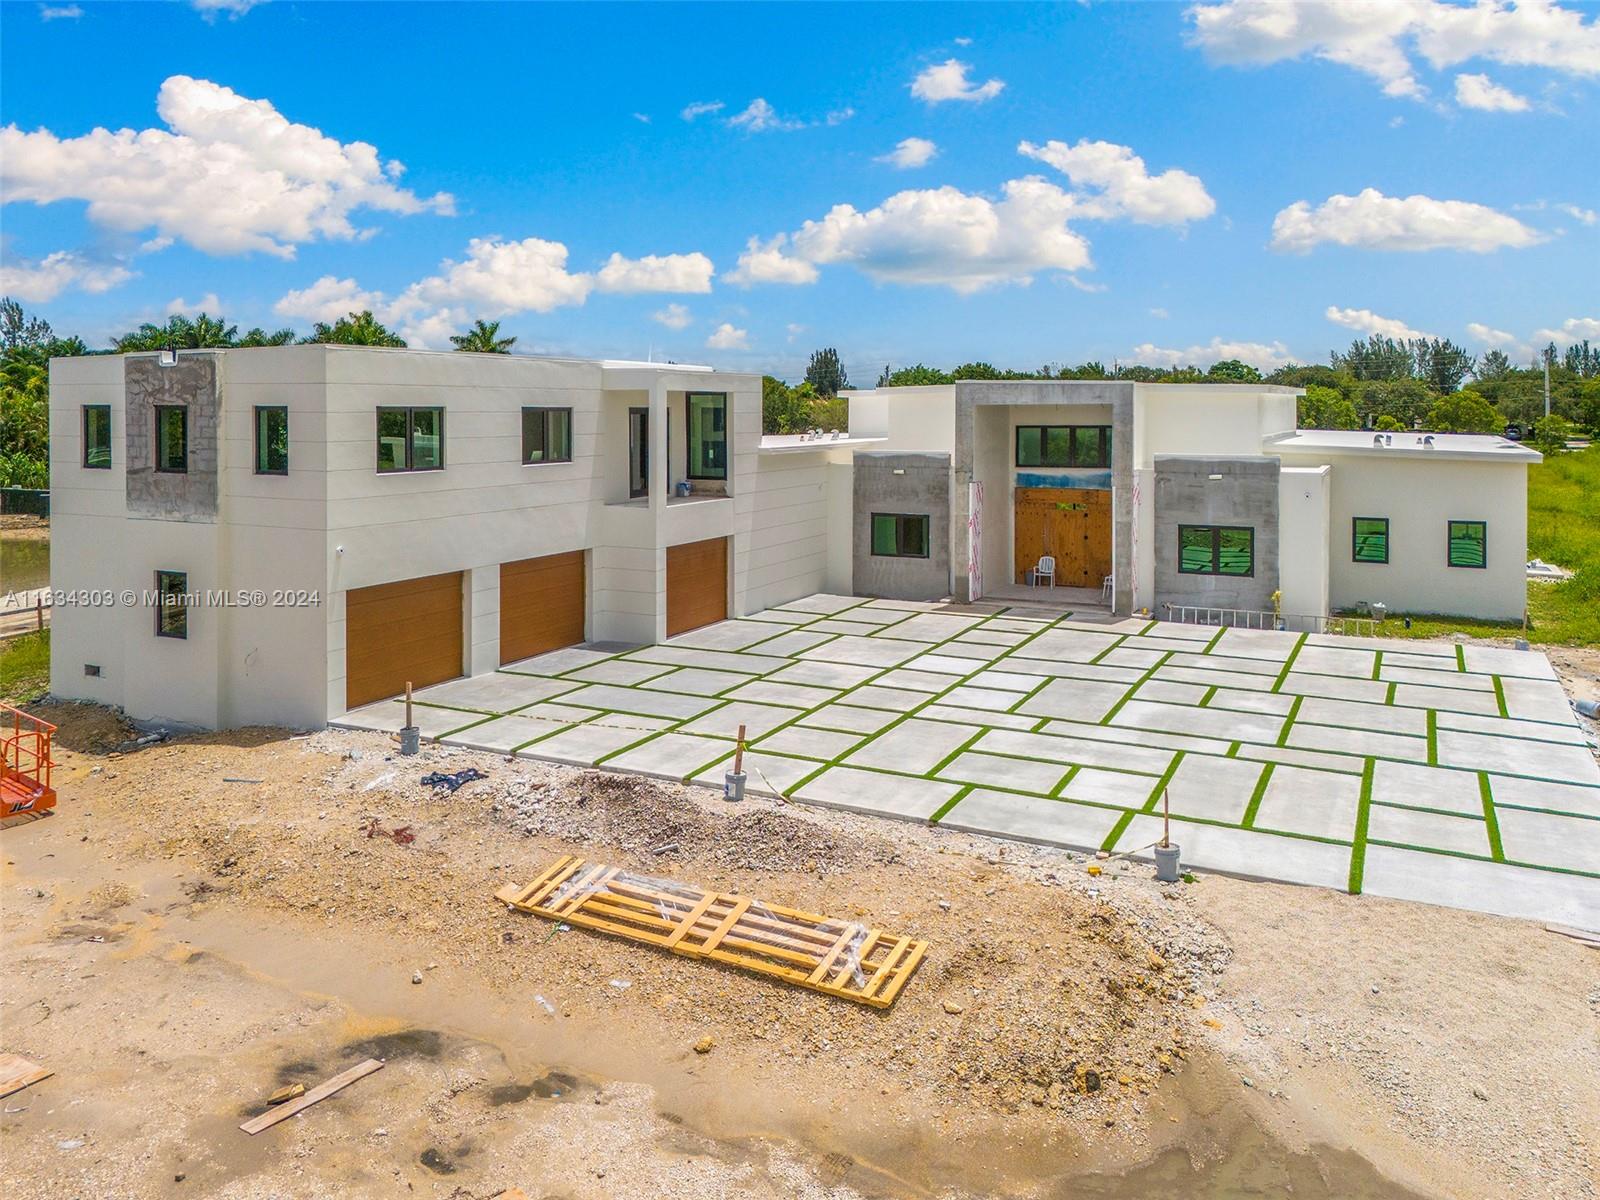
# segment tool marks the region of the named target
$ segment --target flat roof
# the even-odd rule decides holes
[[[1542,454],[1498,435],[1439,433],[1424,431],[1401,431],[1381,434],[1373,431],[1305,429],[1264,438],[1263,447],[1271,451],[1296,453],[1445,458],[1534,463],[1542,461]]]

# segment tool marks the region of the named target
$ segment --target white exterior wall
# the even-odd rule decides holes
[[[1134,468],[1152,467],[1155,455],[1259,455],[1263,438],[1296,428],[1296,389],[1239,391],[1240,384],[1228,386],[1137,384],[1134,395]]]
[[[1280,612],[1290,616],[1323,616],[1329,612],[1330,586],[1329,526],[1331,507],[1331,470],[1327,467],[1286,467],[1281,468],[1279,486],[1279,566]]]
[[[1313,456],[1282,454],[1284,466],[1332,466],[1329,533],[1330,601],[1334,608],[1349,608],[1361,601],[1386,603],[1393,612],[1442,613],[1484,619],[1518,620],[1526,604],[1526,464],[1522,462],[1485,462],[1365,453]],[[1447,566],[1448,520],[1485,520],[1487,527],[1487,567],[1483,570]],[[1391,560],[1385,565],[1353,562],[1351,542],[1352,520],[1356,516],[1389,518]]]
[[[256,589],[315,593],[316,605],[191,610],[187,640],[156,638],[150,607],[58,605],[54,612],[53,692],[124,707],[133,717],[213,727],[257,723],[316,726],[345,710],[345,603],[349,590],[444,572],[463,572],[464,674],[499,666],[499,565],[577,549],[588,552],[589,638],[649,642],[665,636],[665,548],[717,536],[731,538],[729,612],[738,615],[823,589],[828,573],[827,455],[761,455],[760,378],[670,367],[330,346],[299,346],[219,352],[218,517],[170,521],[131,516],[125,499],[124,358],[108,356],[57,361],[52,375],[53,588],[150,591],[157,568],[187,571],[190,591]],[[727,392],[730,426],[728,496],[668,505],[666,484],[684,473],[683,394],[687,389]],[[445,470],[380,474],[376,470],[376,408],[435,405],[445,410]],[[572,408],[573,456],[571,463],[522,464],[520,409],[526,405]],[[254,406],[283,405],[289,408],[290,474],[254,475]],[[648,503],[627,503],[627,410],[631,404],[651,408],[652,487]],[[81,405],[104,402],[112,408],[113,469],[93,472],[81,468]],[[666,455],[668,411],[674,413],[672,465]],[[85,662],[101,666],[99,679],[83,675]]]

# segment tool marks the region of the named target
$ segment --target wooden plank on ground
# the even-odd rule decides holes
[[[0,1053],[0,1097],[5,1097],[52,1076],[54,1072],[18,1055],[7,1053]]]
[[[252,1135],[256,1134],[308,1107],[332,1095],[358,1080],[383,1068],[384,1063],[375,1059],[369,1059],[313,1088],[301,1096],[241,1124],[238,1128]]]
[[[576,858],[562,857],[525,885],[500,888],[495,897],[521,911],[738,968],[831,995],[884,1009],[891,1005],[926,955],[927,943],[848,921],[766,903],[752,897],[707,890],[682,881],[652,878]]]

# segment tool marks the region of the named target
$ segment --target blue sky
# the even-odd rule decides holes
[[[1224,0],[1201,4],[612,6],[294,3],[53,3],[0,8],[4,290],[89,341],[202,304],[240,324],[299,329],[358,303],[430,347],[479,316],[500,320],[525,351],[615,357],[670,357],[798,377],[812,347],[837,345],[856,382],[870,382],[885,363],[1145,361],[1316,361],[1366,331],[1431,333],[1524,356],[1531,344],[1600,336],[1599,10],[1568,3],[1357,4]]]

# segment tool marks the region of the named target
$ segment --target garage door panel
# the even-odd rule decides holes
[[[346,598],[346,707],[353,708],[402,693],[408,681],[418,688],[461,676],[463,654],[462,575],[454,572],[349,591]]]
[[[666,555],[667,599],[667,636],[674,636],[727,618],[727,538],[717,538],[704,541],[668,547]]]
[[[500,636],[502,665],[579,643],[585,640],[586,575],[583,551],[577,551],[502,564],[500,571]]]

